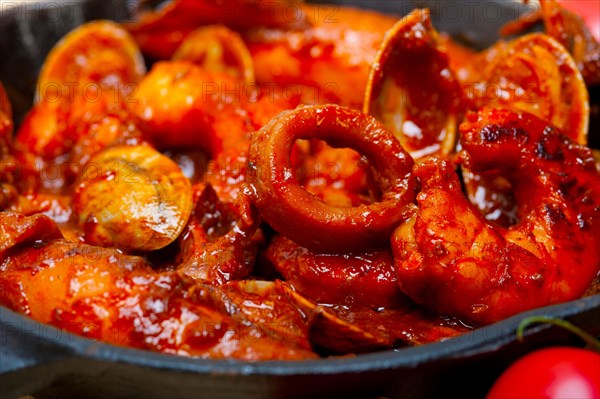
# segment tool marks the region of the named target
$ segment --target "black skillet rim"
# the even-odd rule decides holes
[[[403,348],[395,351],[387,351],[356,355],[352,357],[294,361],[246,361],[229,359],[223,360],[189,358],[144,350],[124,347],[88,339],[36,321],[0,305],[0,333],[4,333],[9,327],[23,333],[28,342],[43,342],[60,351],[60,358],[86,358],[149,367],[202,374],[232,374],[280,376],[357,373],[418,366],[444,359],[461,359],[492,353],[515,341],[517,327],[524,318],[535,315],[544,315],[568,319],[576,317],[581,314],[591,312],[598,315],[595,328],[600,329],[600,294],[561,304],[531,310],[514,316],[494,324],[483,327],[449,340],[420,346]],[[542,334],[545,327],[537,327],[532,330]],[[30,365],[12,368],[6,372],[15,371]],[[1,345],[5,347],[6,337],[1,337]],[[11,348],[4,347],[2,351],[11,352]],[[44,356],[39,356],[38,362],[44,362]],[[44,330],[44,335],[34,333]],[[56,359],[48,357],[49,362]],[[51,339],[47,337],[60,337]]]
[[[325,358],[312,360],[266,361],[247,361],[230,359],[218,360],[212,359],[190,358],[145,350],[123,347],[86,338],[37,321],[0,305],[0,328],[19,326],[18,330],[36,340],[49,342],[54,349],[61,349],[63,358],[88,358],[126,364],[202,374],[233,374],[279,376],[355,373],[399,368],[414,367],[430,362],[444,359],[467,358],[490,353],[516,341],[516,331],[520,322],[527,317],[543,315],[553,317],[567,319],[586,313],[591,312],[600,316],[600,294],[561,304],[531,310],[445,341],[394,350],[357,355],[353,357]],[[540,326],[530,329],[536,333],[543,333],[548,326]],[[34,333],[41,331],[43,327],[44,335]],[[51,339],[47,337],[59,337]]]

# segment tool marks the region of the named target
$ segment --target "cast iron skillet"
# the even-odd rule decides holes
[[[531,315],[546,315],[569,320],[596,335],[600,334],[600,294],[568,303],[527,312],[448,341],[423,346],[343,358],[284,362],[280,361],[254,362],[191,359],[120,347],[86,339],[35,321],[0,306],[0,398],[16,398],[22,395],[33,395],[36,399],[53,398],[237,398],[356,397],[365,398],[388,397],[482,397],[502,370],[519,356],[536,348],[559,344],[581,344],[577,339],[559,329],[543,326],[531,328],[524,343],[516,341],[515,332],[520,320]],[[63,2],[29,2],[1,3],[0,26],[0,78],[7,87],[19,121],[30,106],[37,74],[46,54],[55,42],[72,28],[88,20],[106,18],[118,21],[132,17],[135,1],[68,0]],[[515,17],[518,12],[530,12],[503,0],[487,8],[487,18],[478,17],[489,2],[451,2],[459,6],[469,3],[475,15],[463,7],[460,15],[443,6],[441,1],[354,1],[342,2],[404,15],[415,6],[431,5],[437,28],[452,33],[454,37],[481,49],[496,40],[495,32],[502,23]],[[500,10],[500,17],[493,17],[493,10]]]

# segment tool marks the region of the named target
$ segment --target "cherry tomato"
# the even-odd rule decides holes
[[[579,399],[588,398],[600,398],[600,354],[589,350],[565,347],[552,347],[533,352],[520,359],[510,366],[497,380],[488,394],[487,399],[500,398],[575,398]]]

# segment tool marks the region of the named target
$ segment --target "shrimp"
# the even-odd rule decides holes
[[[99,339],[114,344],[185,356],[212,358],[236,358],[248,360],[271,359],[304,359],[316,357],[308,342],[306,325],[298,309],[274,296],[270,302],[275,309],[271,312],[261,311],[251,302],[264,303],[268,296],[253,295],[250,290],[231,287],[224,290],[209,286],[192,284],[174,272],[156,272],[140,257],[125,255],[112,248],[102,248],[63,240],[57,227],[49,217],[39,215],[29,218],[5,212],[0,214],[1,227],[10,227],[0,242],[0,304],[27,315],[34,319],[92,339]],[[283,327],[280,333],[272,331],[275,324]]]
[[[571,139],[580,144],[587,144],[590,106],[588,93],[583,78],[570,54],[557,42],[550,37],[542,34],[530,34],[506,43],[501,42],[473,59],[473,65],[486,65],[464,81],[466,92],[474,104],[474,108],[489,105],[514,108],[533,114],[551,123],[559,128]],[[470,200],[478,206],[488,219],[500,224],[507,225],[515,221],[515,212],[514,201],[509,184],[503,176],[488,176],[489,173],[477,174],[463,166],[462,172],[466,190]]]
[[[251,270],[255,260],[258,242],[258,220],[251,217],[245,206],[245,196],[240,194],[246,178],[246,168],[250,131],[259,127],[274,114],[289,106],[274,97],[262,96],[245,98],[243,82],[223,73],[208,71],[187,61],[158,62],[141,83],[136,102],[129,105],[145,138],[160,150],[194,149],[206,152],[211,160],[207,166],[205,175],[199,177],[195,190],[197,194],[193,215],[185,227],[179,241],[182,252],[177,264],[179,272],[198,281],[222,284],[230,280],[245,277]]]
[[[485,220],[479,212],[463,195],[457,175],[449,162],[431,158],[416,166],[415,171],[423,186],[417,198],[418,206],[410,220],[395,231],[392,242],[399,284],[402,290],[414,300],[440,312],[452,314],[468,321],[480,324],[490,323],[528,309],[579,298],[596,276],[600,268],[600,177],[590,150],[573,142],[561,133],[559,129],[532,115],[501,109],[483,109],[477,114],[471,114],[461,127],[463,152],[461,156],[462,163],[475,172],[495,171],[510,180],[519,208],[519,222],[507,228],[498,227]]]
[[[0,260],[20,245],[33,244],[37,241],[48,240],[62,238],[62,234],[53,221],[45,215],[36,215],[28,217],[21,214],[10,212],[0,212],[0,227],[2,227],[2,234],[0,242]]]
[[[219,23],[239,33],[247,46],[255,68],[254,75],[258,84],[270,87],[279,86],[301,92],[307,104],[337,103],[359,109],[362,105],[370,67],[387,30],[393,26],[397,19],[380,13],[348,7],[336,7],[331,10],[320,10],[318,6],[289,1],[273,2],[258,0],[236,0],[228,3],[228,12],[222,13],[214,3],[204,0],[176,0],[157,12],[144,14],[139,23],[129,25],[128,28],[144,52],[160,60],[168,59],[182,50],[182,42],[193,36],[195,29]]]
[[[214,159],[225,152],[241,153],[245,142],[247,148],[250,121],[241,109],[241,97],[244,93],[239,82],[225,74],[207,71],[187,61],[158,62],[142,81],[133,103],[128,105],[144,134],[144,138],[161,150],[192,148],[204,150]]]
[[[311,5],[301,5],[307,20],[307,26],[303,28],[289,29],[259,27],[245,32],[244,37],[252,56],[256,71],[257,83],[294,87],[311,94],[306,104],[321,104],[334,103],[358,109],[362,107],[370,69],[387,31],[396,23],[397,19],[380,13],[348,7],[336,7],[333,12],[324,12],[313,9]]]
[[[357,352],[391,347],[397,340],[418,343],[453,336],[465,329],[416,309],[411,305],[399,307],[390,314],[356,309],[349,313],[341,310],[327,309],[300,295],[284,282],[250,281],[230,281],[218,287],[191,282],[172,271],[156,272],[140,257],[125,255],[116,250],[65,241],[53,221],[44,215],[26,216],[0,212],[0,224],[12,226],[0,244],[0,303],[40,321],[87,337],[121,345],[186,356],[213,358],[235,358],[252,360],[316,358],[312,345],[320,345],[333,353]],[[373,317],[381,322],[377,328],[370,327]]]
[[[163,60],[171,58],[178,50],[182,42],[188,38],[197,27],[219,24],[240,32],[256,26],[285,29],[300,28],[307,26],[308,22],[306,15],[301,13],[292,17],[286,12],[290,7],[295,10],[297,5],[296,0],[286,0],[278,2],[272,2],[265,0],[229,0],[226,9],[220,4],[210,0],[174,0],[154,11],[144,13],[137,22],[125,25],[145,53],[155,59]]]
[[[246,205],[237,207],[233,204],[220,201],[211,185],[200,184],[195,190],[198,194],[190,220],[180,236],[179,243],[181,251],[178,266],[178,272],[197,281],[219,285],[231,280],[236,280],[246,277],[252,271],[262,236],[261,232],[258,228],[258,219]],[[239,216],[238,209],[243,209],[243,213]]]
[[[19,163],[22,159],[18,157],[12,138],[13,123],[11,115],[11,106],[5,91],[0,82],[0,211],[18,212],[25,215],[46,214],[58,221],[65,222],[71,217],[70,199],[67,195],[42,193],[28,189],[27,181],[31,176],[30,172],[33,172],[35,181],[39,176],[35,170],[24,171]],[[7,223],[5,228],[10,230],[10,222]]]

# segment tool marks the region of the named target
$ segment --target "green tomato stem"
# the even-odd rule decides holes
[[[560,319],[544,316],[531,316],[522,320],[519,325],[517,331],[517,337],[520,342],[524,342],[524,335],[523,335],[525,328],[534,323],[548,323],[565,329],[575,334],[583,340],[593,350],[600,352],[600,341],[592,335],[578,327],[567,321]]]

